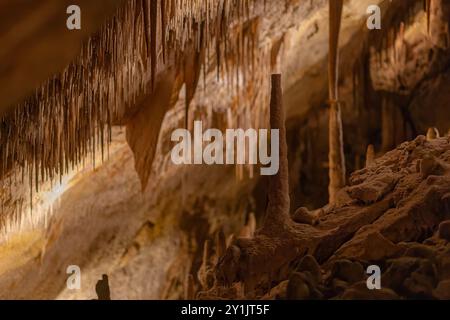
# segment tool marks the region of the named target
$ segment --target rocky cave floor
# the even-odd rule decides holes
[[[215,256],[205,255],[198,277],[202,286],[188,280],[187,287],[187,298],[210,299],[244,299],[248,298],[269,299],[450,299],[450,137],[428,139],[424,136],[419,136],[413,141],[404,143],[350,176],[349,185],[342,190],[336,203],[313,212],[300,207],[280,232],[293,228],[297,239],[293,242],[286,241],[286,234],[268,233],[262,228],[250,239],[238,239],[229,245],[226,254],[218,260]],[[366,268],[370,265],[378,265],[381,270],[381,290],[368,290]],[[216,243],[215,253],[222,251],[219,237]],[[295,254],[290,254],[294,246]]]

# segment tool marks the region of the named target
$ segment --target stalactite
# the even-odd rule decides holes
[[[166,5],[166,1],[168,0],[160,0],[160,6],[161,12],[160,10],[161,22],[161,34],[162,52],[163,62],[165,65],[166,61],[166,35],[167,27],[166,23],[167,19],[167,11],[168,7]]]
[[[186,85],[185,112],[185,127],[188,128],[189,114],[189,106],[195,94],[200,77],[201,73],[201,68],[203,63],[204,57],[204,49],[203,42],[204,37],[203,32],[200,36],[200,42],[201,44],[200,51],[195,48],[193,43],[191,43],[186,50],[185,60],[184,65],[184,81]]]
[[[188,48],[192,45],[191,56],[194,60],[193,76],[185,77],[189,88],[187,103],[194,96],[201,68],[209,62],[208,47],[217,48],[217,70],[231,63],[230,56],[241,55],[233,63],[245,68],[256,65],[256,58],[261,49],[254,45],[258,36],[257,20],[244,21],[244,15],[254,16],[248,11],[257,7],[244,4],[239,0],[209,0],[205,2],[197,0],[178,1],[174,0],[131,0],[125,2],[99,32],[91,37],[82,48],[80,54],[64,71],[48,80],[26,101],[15,107],[14,111],[0,119],[0,178],[5,176],[17,166],[22,167],[22,175],[26,172],[30,185],[36,187],[45,180],[56,181],[80,162],[85,167],[88,154],[95,163],[97,153],[104,159],[104,149],[108,150],[111,139],[111,128],[114,123],[119,123],[127,115],[135,113],[135,108],[154,87],[160,69],[158,55],[161,51],[163,63],[182,64]],[[242,22],[234,26],[241,29],[239,41],[230,38],[230,24],[235,21]],[[243,50],[243,43],[251,43],[250,55]],[[251,72],[253,76],[263,77],[264,73]]]
[[[150,0],[150,30],[151,40],[150,38],[151,44],[151,83],[152,91],[154,90],[155,84],[156,75],[157,67],[157,60],[158,44],[157,40],[158,30],[158,0]]]
[[[345,181],[346,174],[344,153],[343,146],[343,132],[341,116],[341,112],[338,93],[339,69],[339,37],[343,4],[343,0],[330,0],[329,3],[329,104],[330,102],[329,116],[329,200],[331,204],[335,201],[336,193],[347,184]]]
[[[225,252],[227,246],[226,242],[226,238],[223,230],[219,230],[219,231],[216,235],[216,257],[217,259],[222,256]]]

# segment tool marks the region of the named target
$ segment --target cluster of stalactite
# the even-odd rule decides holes
[[[418,82],[432,69],[429,64],[439,64],[435,60],[438,55],[433,54],[432,50],[448,50],[449,37],[448,26],[448,5],[445,1],[437,0],[415,0],[413,1],[396,1],[391,4],[391,9],[385,12],[383,16],[381,30],[372,30],[361,46],[361,50],[353,66],[353,105],[356,110],[368,108],[370,103],[375,103],[369,96],[369,91],[374,90],[377,94],[382,121],[381,128],[382,143],[380,151],[385,152],[406,139],[419,134],[404,107],[395,105],[395,96],[406,97],[412,93]],[[406,36],[409,28],[418,23],[422,17],[426,20],[426,29],[423,30],[423,34],[428,34],[427,41],[430,47],[412,48],[407,44]],[[399,131],[403,132],[403,136],[398,136]]]
[[[383,31],[376,37],[368,39],[371,43],[370,50],[370,63],[372,74],[377,75],[376,69],[381,69],[385,71],[386,75],[381,79],[377,79],[373,77],[375,87],[379,90],[389,90],[391,89],[400,94],[409,94],[412,89],[410,85],[407,83],[408,79],[401,79],[395,80],[395,74],[398,74],[405,66],[409,59],[407,49],[405,46],[405,34],[406,28],[416,22],[417,15],[422,9],[420,1],[413,1],[410,3],[402,4],[400,9],[405,10],[406,14],[400,20],[396,17],[387,17],[386,20],[392,19],[389,23],[390,27]],[[427,31],[430,32],[431,11],[431,3],[438,4],[434,2],[424,1],[428,4],[425,7],[425,13],[427,17]]]
[[[47,227],[53,216],[56,197],[60,195],[59,191],[64,189],[67,184],[67,180],[66,176],[61,184],[54,185],[50,180],[40,186],[40,196],[34,195],[28,198],[26,190],[33,187],[27,186],[24,189],[21,180],[16,174],[10,174],[7,179],[0,188],[0,243],[9,240],[12,236],[24,231],[28,231],[42,227]]]
[[[0,188],[0,213],[2,217],[0,221],[0,241],[7,239],[12,230],[16,230],[23,227],[22,223],[24,222],[24,219],[21,219],[23,211],[27,204],[26,200],[28,200],[16,195],[14,191],[14,184],[16,177],[10,175],[7,182],[3,182],[3,184]],[[9,208],[6,212],[5,207]]]
[[[185,1],[167,0],[131,0],[125,2],[114,17],[108,21],[99,33],[93,36],[85,43],[78,58],[61,73],[48,80],[29,98],[0,120],[0,177],[3,178],[19,165],[22,180],[28,179],[31,192],[39,190],[40,181],[55,181],[91,156],[95,165],[96,153],[101,152],[103,158],[111,138],[111,125],[123,123],[143,98],[153,90],[159,72],[169,64],[181,70],[186,63],[184,55],[189,48],[195,47],[196,64],[184,67],[184,82],[186,86],[186,110],[194,95],[201,72],[205,78],[210,69],[216,67],[218,77],[226,76],[231,90],[240,92],[241,83],[256,83],[248,80],[258,74],[257,70],[268,66],[262,59],[270,61],[270,50],[261,50],[255,45],[258,38],[258,14],[265,8],[262,2],[248,0],[189,0]],[[245,103],[243,99],[235,104]]]

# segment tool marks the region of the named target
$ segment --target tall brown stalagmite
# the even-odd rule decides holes
[[[329,118],[329,200],[332,204],[335,200],[336,194],[341,188],[345,186],[345,178],[346,172],[343,145],[343,132],[340,106],[338,94],[339,64],[339,54],[338,49],[339,37],[343,4],[343,0],[330,0],[329,3],[329,88],[329,103],[330,103]]]
[[[279,129],[279,170],[276,175],[270,176],[269,187],[269,200],[266,214],[265,227],[275,224],[279,225],[285,223],[289,217],[290,200],[289,197],[288,172],[287,147],[286,139],[285,118],[282,99],[281,74],[274,74],[271,78],[272,89],[271,90],[270,113],[270,125],[271,129]],[[271,144],[277,141],[271,140]]]

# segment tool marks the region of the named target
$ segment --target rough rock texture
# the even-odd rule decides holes
[[[336,204],[324,208],[318,224],[314,226],[299,224],[290,227],[286,223],[286,230],[295,230],[295,236],[287,236],[282,229],[274,229],[272,235],[259,231],[251,243],[240,241],[235,244],[239,249],[235,269],[222,270],[227,276],[224,282],[225,287],[218,286],[209,294],[237,298],[226,287],[236,282],[240,282],[250,289],[245,291],[244,296],[249,297],[312,299],[320,298],[371,299],[415,298],[438,299],[448,297],[450,252],[449,238],[450,226],[450,138],[444,137],[429,141],[423,136],[419,136],[413,141],[404,143],[377,160],[370,166],[352,174],[350,179],[351,185],[343,189]],[[381,269],[382,290],[368,290],[366,284],[366,268],[370,265],[378,265]],[[282,291],[277,286],[285,280],[289,281]],[[423,163],[432,159],[432,165],[425,169]],[[219,269],[225,265],[219,264]],[[321,264],[320,269],[316,261]]]

